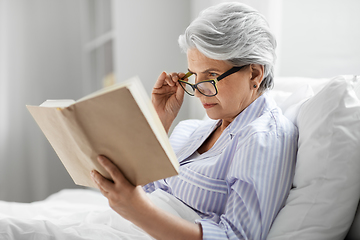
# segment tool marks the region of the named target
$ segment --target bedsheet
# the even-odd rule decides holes
[[[0,201],[0,239],[8,239],[25,240],[34,239],[38,240],[59,239],[76,240],[83,239],[96,240],[100,239],[104,240],[109,239],[138,239],[154,239],[132,223],[124,219],[110,208],[107,200],[100,192],[86,189],[67,189],[52,195],[45,200],[31,203],[4,202]],[[197,214],[177,200],[163,192],[158,192],[149,196],[154,203],[165,210],[188,220],[193,221],[199,218]]]

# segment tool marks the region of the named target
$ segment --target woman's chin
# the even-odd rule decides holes
[[[206,113],[208,117],[209,118],[213,120],[217,120],[221,118],[217,115],[219,114],[212,113],[211,111],[206,111]]]

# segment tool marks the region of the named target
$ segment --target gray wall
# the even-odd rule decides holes
[[[2,121],[6,121],[6,132],[1,133],[5,140],[1,142],[0,163],[0,199],[16,201],[31,201],[41,199],[63,188],[75,186],[64,168],[26,108],[26,104],[39,104],[49,98],[78,98],[82,95],[81,76],[81,45],[79,31],[79,4],[74,4],[73,0],[52,1],[36,0],[12,0],[6,2],[6,22],[1,29],[2,38],[6,43],[6,51],[0,53],[4,60],[2,68],[7,71],[6,76],[2,75],[2,85],[6,95],[2,100],[7,101],[7,108],[1,111]]]
[[[342,74],[360,74],[360,49],[359,45],[360,33],[360,1],[356,0],[303,0],[299,1],[295,0],[284,0],[283,4],[281,33],[280,37],[281,43],[279,50],[278,75],[283,76],[293,76],[316,77],[320,78],[331,77]]]
[[[179,35],[183,33],[185,29],[190,22],[190,1],[176,1],[158,0],[154,1],[142,0],[134,1],[114,1],[115,12],[114,17],[114,21],[116,34],[115,38],[116,54],[116,76],[119,81],[125,80],[131,76],[138,75],[142,81],[150,97],[153,85],[162,71],[171,72],[183,72],[187,71],[187,64],[186,55],[180,51],[177,40]],[[188,118],[188,102],[189,98],[185,97],[185,102],[176,121]]]

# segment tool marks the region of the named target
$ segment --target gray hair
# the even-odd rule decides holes
[[[187,52],[188,49],[195,48],[203,54],[211,59],[227,61],[234,66],[240,66],[250,64],[259,64],[264,66],[264,78],[258,90],[262,92],[273,87],[274,64],[276,59],[275,49],[276,47],[276,41],[274,36],[270,31],[268,24],[264,16],[254,9],[244,4],[234,2],[230,3],[222,3],[208,8],[200,13],[200,15],[189,25],[184,34],[179,37],[179,44],[183,51]]]

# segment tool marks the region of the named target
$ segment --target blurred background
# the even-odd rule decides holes
[[[180,51],[177,41],[178,37],[201,10],[224,1],[218,0],[185,0],[177,1],[154,0],[0,0],[0,200],[27,202],[41,200],[53,193],[65,188],[77,188],[24,105],[38,105],[47,99],[76,99],[115,82],[121,82],[134,75],[139,75],[150,97],[152,87],[158,76],[163,71],[185,72],[187,68],[186,55]],[[285,77],[292,76],[318,78],[328,78],[343,74],[360,74],[360,1],[356,0],[245,0],[240,1],[256,8],[266,17],[278,41],[276,77]],[[191,118],[202,118],[205,114],[195,99],[186,98],[183,107],[176,121]]]

